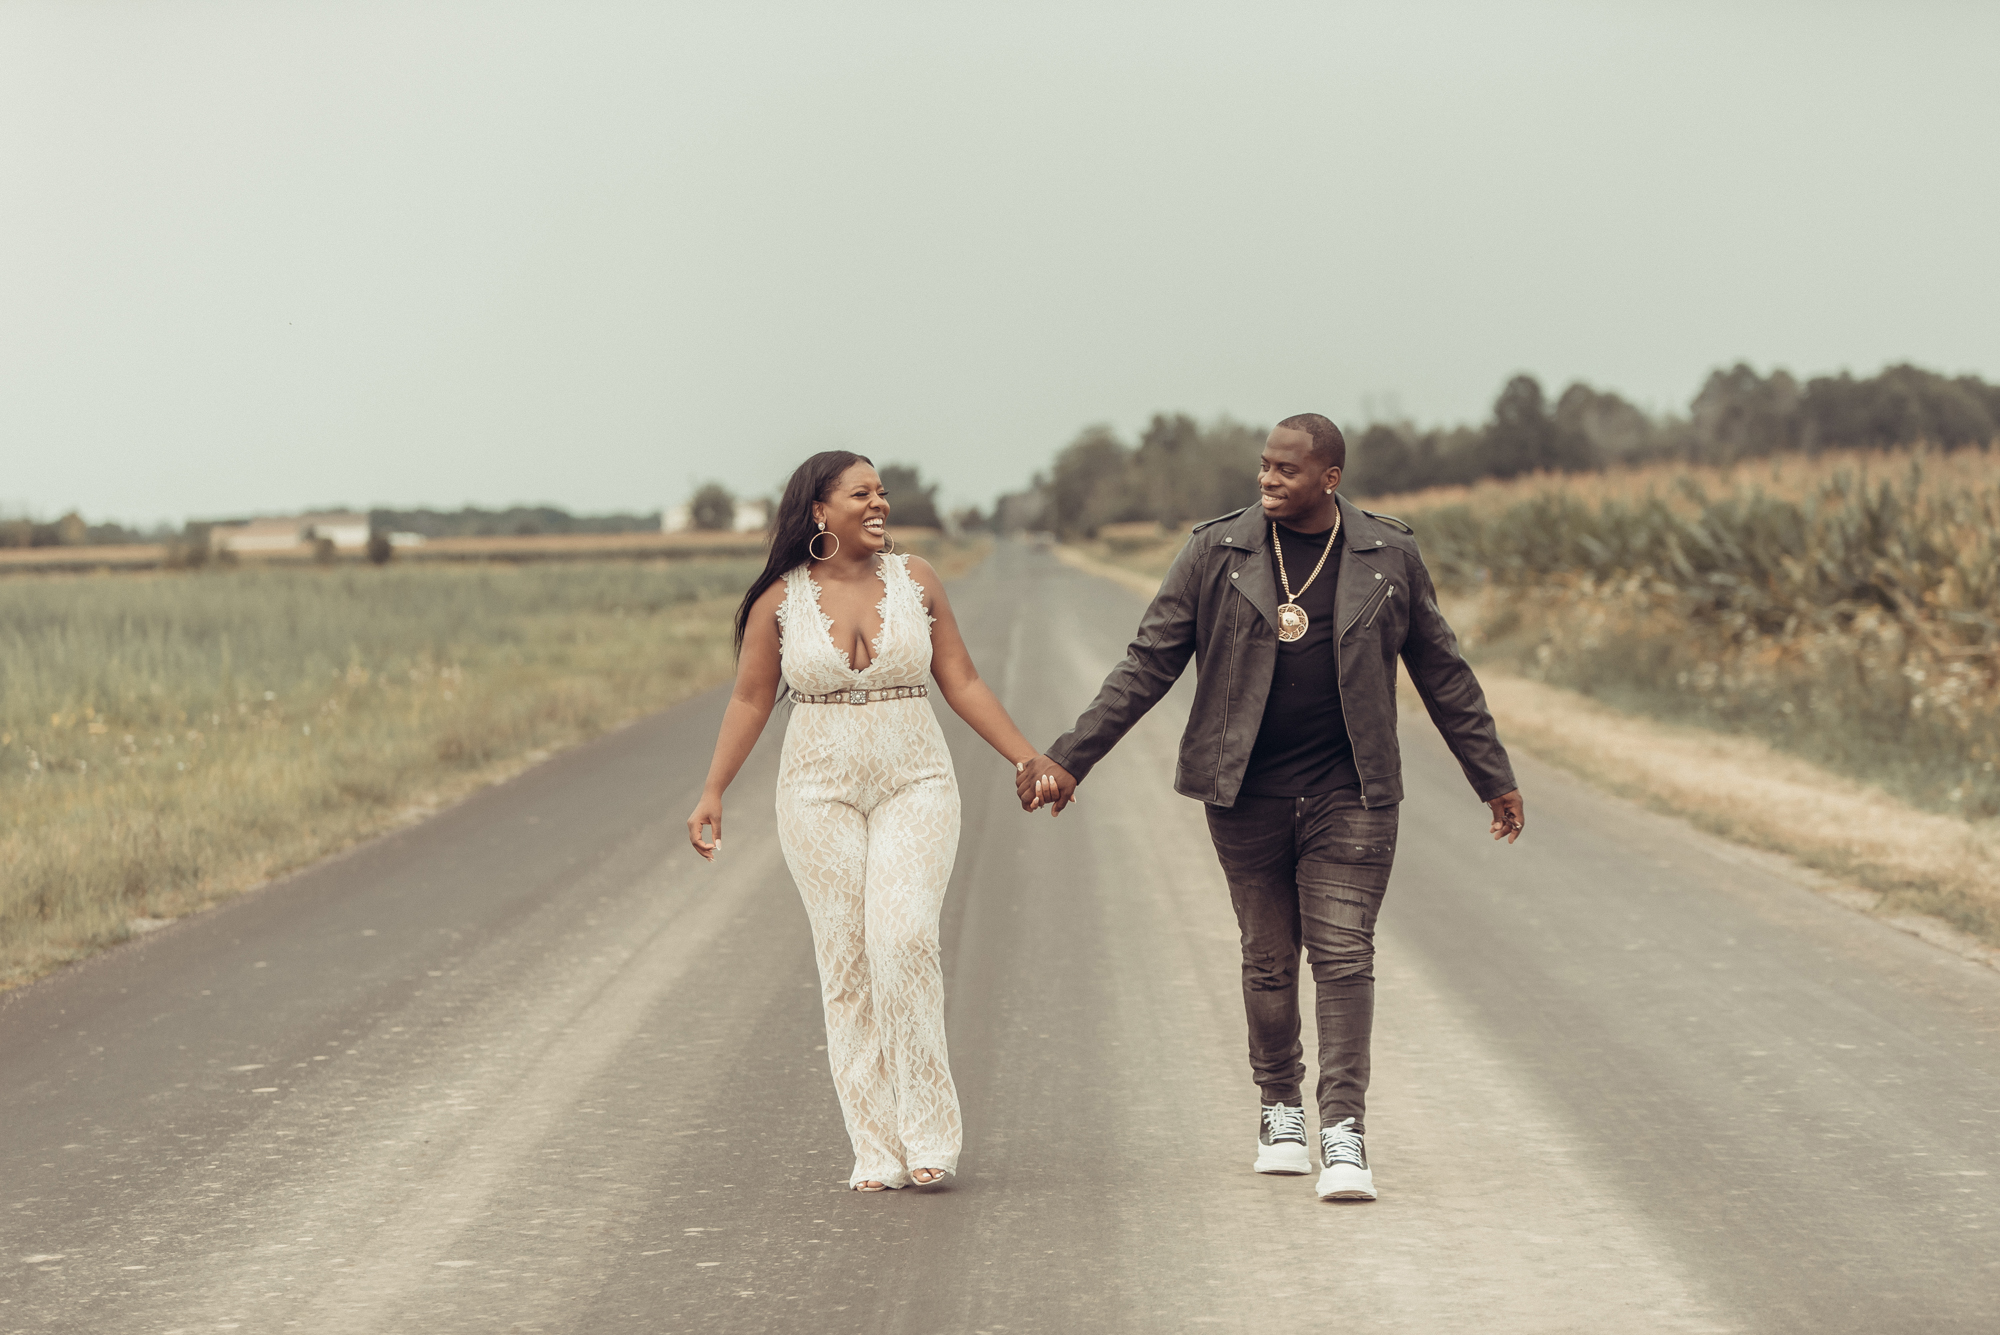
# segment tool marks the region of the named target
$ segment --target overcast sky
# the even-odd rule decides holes
[[[764,494],[809,451],[838,446],[921,467],[958,504],[1015,488],[1087,423],[1134,432],[1159,409],[1267,423],[1293,411],[1475,421],[1511,372],[1592,381],[1655,408],[1680,408],[1717,363],[1870,372],[1893,360],[2000,376],[1999,4],[1731,3],[1062,4],[230,3],[0,0],[0,506],[139,522],[351,503],[657,509],[708,478]]]

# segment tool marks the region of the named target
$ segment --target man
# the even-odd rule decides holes
[[[1373,1002],[1373,929],[1391,871],[1402,791],[1396,724],[1396,659],[1400,655],[1430,714],[1491,816],[1490,833],[1511,843],[1524,829],[1523,803],[1474,674],[1459,653],[1408,525],[1349,505],[1336,494],[1346,456],[1341,432],[1321,414],[1301,414],[1271,430],[1259,464],[1260,504],[1196,526],[1143,618],[1136,639],[1073,728],[1017,776],[1023,808],[1061,812],[1092,768],[1171,687],[1193,655],[1198,665],[1196,696],[1179,752],[1176,791],[1202,800],[1239,923],[1251,1068],[1262,1095],[1256,1172],[1311,1173],[1301,1092],[1304,1070],[1297,986],[1301,948],[1313,967],[1319,1037],[1320,1199],[1376,1199],[1364,1138]]]

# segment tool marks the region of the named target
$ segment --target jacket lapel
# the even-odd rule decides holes
[[[1274,631],[1277,626],[1278,589],[1267,553],[1269,527],[1257,505],[1227,523],[1220,545],[1245,553],[1229,563],[1230,573],[1229,583],[1257,609]]]

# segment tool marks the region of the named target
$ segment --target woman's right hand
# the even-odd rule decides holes
[[[1077,800],[1076,793],[1077,782],[1069,771],[1043,754],[1038,754],[1017,766],[1017,793],[1024,811],[1031,813],[1046,805],[1051,808],[1052,817]]]
[[[705,792],[687,822],[690,840],[695,850],[708,861],[714,861],[715,855],[719,850],[722,814],[722,803],[720,794],[713,794]],[[703,827],[710,827],[713,833],[712,841],[703,839]]]

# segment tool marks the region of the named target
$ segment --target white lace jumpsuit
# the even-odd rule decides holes
[[[776,788],[780,844],[810,917],[821,981],[830,1068],[856,1158],[850,1184],[871,1180],[901,1187],[916,1167],[955,1171],[963,1137],[960,1108],[947,1064],[938,921],[959,838],[960,805],[951,758],[928,698],[792,705]],[[903,556],[885,555],[881,560],[881,630],[867,666],[857,671],[831,640],[831,621],[819,607],[819,586],[801,567],[786,574],[786,596],[778,609],[783,675],[790,690],[809,695],[922,685],[930,674],[930,618]]]

